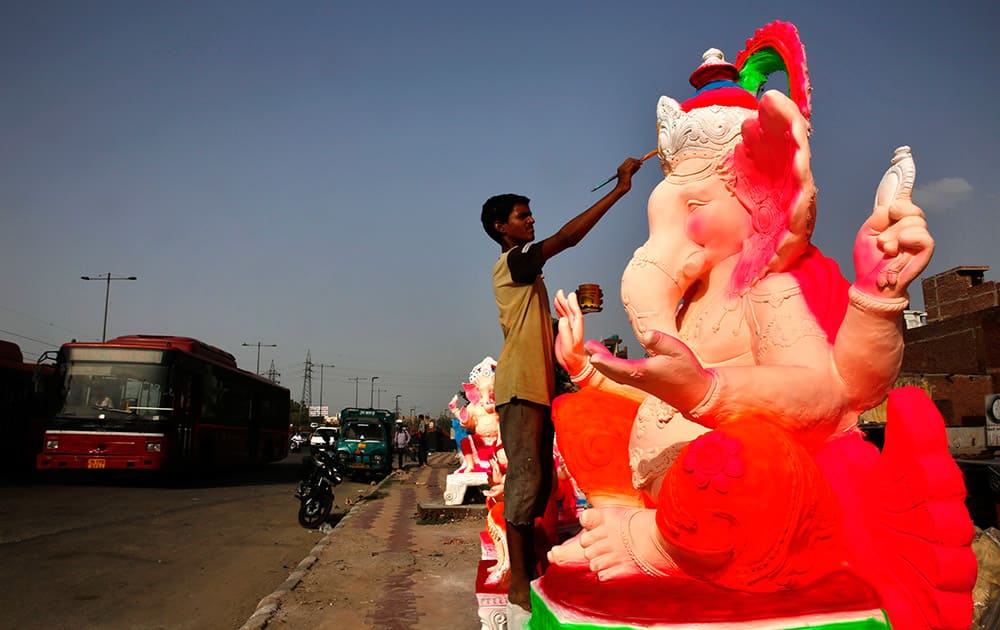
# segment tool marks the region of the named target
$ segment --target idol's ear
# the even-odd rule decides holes
[[[470,404],[478,404],[481,399],[481,395],[477,386],[472,383],[463,383],[462,386],[466,397]]]
[[[665,95],[660,97],[656,107],[657,123],[657,150],[664,176],[668,175],[671,169],[672,162],[676,152],[675,147],[683,144],[683,131],[677,123],[684,116],[679,102]]]

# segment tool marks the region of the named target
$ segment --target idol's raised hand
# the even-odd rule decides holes
[[[583,313],[579,306],[575,292],[571,292],[567,297],[561,288],[556,294],[554,301],[554,307],[559,318],[558,325],[558,333],[555,343],[555,355],[561,366],[572,376],[581,374],[587,366],[588,359],[584,349],[584,326]]]
[[[928,231],[923,211],[910,200],[915,174],[915,167],[909,147],[899,147],[878,188],[873,211],[856,236],[854,251],[854,260],[856,275],[855,288],[871,296],[891,299],[905,296],[909,284],[926,268],[934,249],[934,243]]]

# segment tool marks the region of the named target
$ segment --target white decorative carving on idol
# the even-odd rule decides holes
[[[478,611],[481,624],[481,630],[507,630],[508,627],[506,615],[507,597],[495,595],[479,596],[479,606]]]
[[[713,105],[685,113],[676,101],[666,96],[661,96],[657,108],[657,116],[659,124],[658,146],[664,175],[669,175],[681,161],[691,158],[702,158],[715,160],[718,155],[728,153],[740,139],[741,122],[754,112],[744,108]]]
[[[506,605],[501,609],[494,609],[490,610],[488,619],[483,619],[483,630],[509,630],[506,613]]]
[[[708,48],[703,54],[703,62],[700,66],[720,65],[727,64],[724,58],[724,53],[720,50],[716,48]]]
[[[915,166],[910,147],[906,145],[896,148],[889,168],[885,173],[876,191],[875,206],[887,206],[897,198],[910,199],[915,179]]]
[[[669,424],[688,423],[676,409],[667,403],[649,395],[640,405],[632,428],[628,452],[633,486],[638,489],[645,488],[655,476],[662,475],[674,461],[688,441],[678,441],[677,436]],[[640,443],[646,445],[642,447],[635,446]],[[700,427],[696,433],[703,432]]]
[[[684,112],[677,101],[667,96],[661,96],[657,104],[658,136],[658,149],[664,175],[669,175],[680,162],[689,158],[717,159],[719,155],[727,153],[740,139],[741,122],[754,112],[746,108],[715,105],[695,109],[691,112]],[[703,66],[727,64],[720,50],[712,48],[703,53]]]

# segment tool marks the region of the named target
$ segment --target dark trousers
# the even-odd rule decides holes
[[[504,516],[509,525],[532,526],[535,518],[543,515],[552,489],[553,477],[553,450],[554,428],[551,418],[550,407],[529,401],[515,399],[496,408],[500,418],[500,432],[508,462],[504,485]]]
[[[403,461],[406,450],[405,446],[400,448],[397,448],[397,452],[398,468],[401,469],[403,468]]]

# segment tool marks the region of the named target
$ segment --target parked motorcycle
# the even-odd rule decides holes
[[[303,460],[303,475],[298,484],[295,496],[301,501],[298,516],[299,524],[306,528],[314,529],[323,523],[332,511],[335,499],[333,487],[342,483],[343,479],[336,451],[316,450],[312,456]]]

